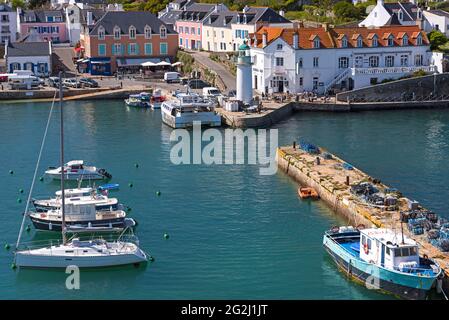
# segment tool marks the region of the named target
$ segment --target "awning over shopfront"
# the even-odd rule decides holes
[[[117,66],[120,67],[144,66],[171,66],[171,63],[169,58],[120,58],[122,59],[117,59]]]

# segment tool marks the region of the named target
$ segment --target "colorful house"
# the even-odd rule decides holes
[[[175,23],[175,29],[179,35],[179,47],[185,49],[198,50],[202,49],[203,22],[210,14],[215,13],[215,14],[224,11],[228,11],[228,8],[223,4],[200,4],[194,3],[182,11]]]
[[[17,41],[17,15],[16,10],[13,10],[10,5],[3,3],[0,6],[0,43],[6,43],[6,41],[13,42]]]
[[[172,62],[177,53],[178,45],[178,34],[170,27],[166,25],[154,15],[147,11],[109,11],[99,20],[93,25],[86,25],[83,29],[81,39],[81,44],[85,49],[85,57],[89,59],[89,70],[92,75],[111,75],[119,69],[140,68],[142,63],[149,62],[154,64]]]
[[[6,42],[5,49],[5,55],[7,70],[12,73],[17,70],[29,70],[38,76],[50,76],[52,69],[52,47],[51,42]]]
[[[20,29],[21,37],[29,33],[31,29],[36,30],[39,35],[46,41],[51,41],[54,43],[62,43],[70,41],[69,40],[64,10],[22,10],[18,7],[18,14],[20,21]]]

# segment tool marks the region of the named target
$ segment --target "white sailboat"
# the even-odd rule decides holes
[[[16,246],[15,257],[15,265],[19,267],[40,268],[64,268],[68,266],[73,265],[84,268],[106,267],[133,264],[139,264],[147,261],[149,256],[141,249],[136,241],[125,240],[125,230],[116,241],[109,242],[99,238],[87,240],[81,240],[75,237],[71,239],[67,239],[67,230],[65,220],[65,206],[64,173],[61,171],[61,199],[62,229],[62,244],[53,245],[42,247],[25,246],[25,248],[20,248],[20,241],[25,219],[25,214],[23,219]],[[61,136],[61,167],[64,163],[64,143],[61,74],[60,75],[60,85],[59,96],[61,124],[60,134]],[[26,213],[27,211],[31,196],[48,127],[48,122],[38,159],[27,203]]]

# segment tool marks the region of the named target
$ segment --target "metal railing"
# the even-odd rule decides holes
[[[378,103],[399,102],[421,102],[444,101],[449,101],[449,95],[435,95],[431,94],[422,96],[418,96],[411,94],[404,94],[400,96],[386,97],[364,97],[348,96],[347,102],[352,103]]]

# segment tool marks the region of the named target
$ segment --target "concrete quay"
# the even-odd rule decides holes
[[[398,207],[393,211],[388,211],[383,207],[373,206],[363,201],[358,197],[350,192],[350,184],[368,181],[380,190],[385,190],[389,187],[365,173],[355,167],[351,170],[347,170],[342,167],[345,161],[332,154],[332,159],[320,157],[320,165],[316,160],[317,155],[310,154],[296,147],[282,147],[277,149],[276,160],[279,168],[302,186],[312,187],[317,191],[321,198],[334,212],[343,216],[351,225],[356,226],[362,224],[368,227],[383,227],[395,230],[400,234],[401,232],[400,211],[405,211],[409,199],[401,194],[398,200]],[[444,270],[445,276],[443,282],[443,287],[447,293],[449,289],[449,253],[441,251],[429,242],[425,233],[421,235],[412,235],[404,225],[404,234],[418,242],[420,249],[420,253],[436,260]],[[349,185],[346,183],[349,178]],[[321,151],[327,151],[321,148]]]

